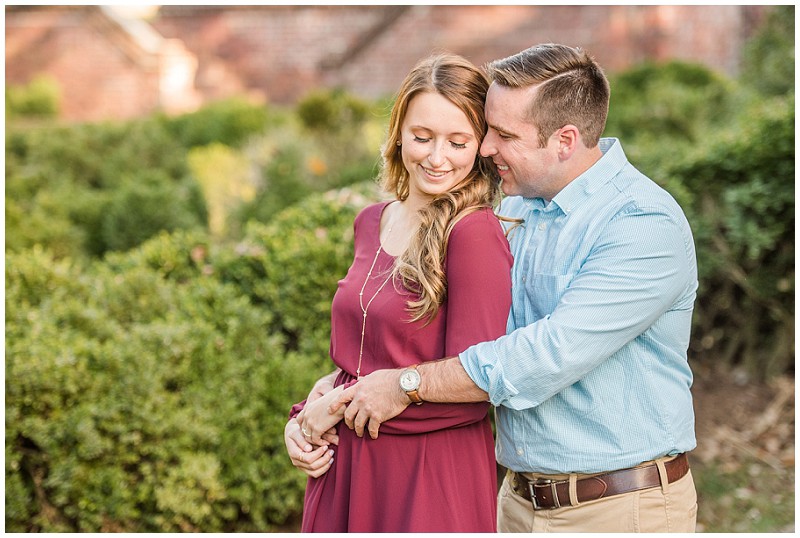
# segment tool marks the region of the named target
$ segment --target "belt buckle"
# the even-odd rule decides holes
[[[556,509],[561,507],[556,488],[556,480],[550,479],[540,479],[542,478],[527,482],[534,510],[536,511],[546,509]],[[544,507],[538,504],[536,495],[535,486],[542,486],[545,485],[550,485],[550,488],[553,499],[553,507]]]

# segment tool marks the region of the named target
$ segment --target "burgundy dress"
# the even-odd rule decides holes
[[[381,425],[378,439],[360,438],[341,421],[337,426],[339,441],[331,468],[322,477],[308,479],[302,525],[302,532],[496,532],[496,467],[488,403],[440,404],[409,405],[403,413]],[[378,369],[394,368],[455,355],[473,344],[504,335],[510,305],[512,256],[498,220],[487,208],[468,215],[457,223],[450,236],[445,265],[448,284],[448,298],[431,324],[410,323],[406,305],[408,292],[392,282],[385,285],[369,306],[363,347],[362,376]],[[332,306],[331,358],[342,371],[334,385],[353,382],[358,361],[362,319],[358,296],[379,246],[380,218],[388,201],[366,207],[355,219],[355,259],[345,278],[339,282]],[[381,250],[363,294],[365,305],[388,276],[395,259]],[[291,410],[294,417],[302,407],[302,402]]]

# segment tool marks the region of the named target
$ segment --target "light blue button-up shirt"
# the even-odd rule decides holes
[[[487,393],[497,409],[497,459],[511,470],[546,473],[593,473],[629,467],[661,456],[689,451],[695,447],[694,418],[690,387],[693,379],[686,355],[697,284],[696,256],[690,227],[680,207],[669,194],[634,168],[628,161],[618,140],[609,137],[599,142],[604,157],[550,200],[509,197],[503,201],[500,214],[523,219],[525,223],[511,232],[510,241],[514,257],[512,299],[506,337],[473,346],[459,356],[472,380]]]

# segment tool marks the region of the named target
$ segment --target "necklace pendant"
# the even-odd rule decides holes
[[[365,278],[364,282],[359,293],[359,305],[363,313],[362,321],[361,340],[359,352],[358,361],[356,372],[356,379],[361,379],[360,371],[362,363],[366,321],[369,307],[381,291],[393,277],[391,272],[367,302],[366,307],[363,303],[364,292],[367,284],[371,277],[380,253],[383,248],[379,245],[374,258]]]

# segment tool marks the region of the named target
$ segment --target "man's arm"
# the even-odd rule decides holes
[[[424,363],[418,366],[421,378],[419,394],[423,401],[446,403],[488,402],[488,393],[477,386],[464,369],[458,357],[450,357],[439,361]]]
[[[365,426],[373,439],[377,438],[380,424],[402,413],[411,401],[399,384],[401,369],[377,370],[362,378],[352,386],[344,391],[329,407],[329,413],[336,413],[342,405],[348,404],[343,418],[348,427],[355,430],[358,436],[363,437]],[[450,357],[439,361],[424,363],[418,366],[421,381],[418,393],[424,402],[459,403],[488,401],[488,394],[477,386],[466,373],[458,357]]]

